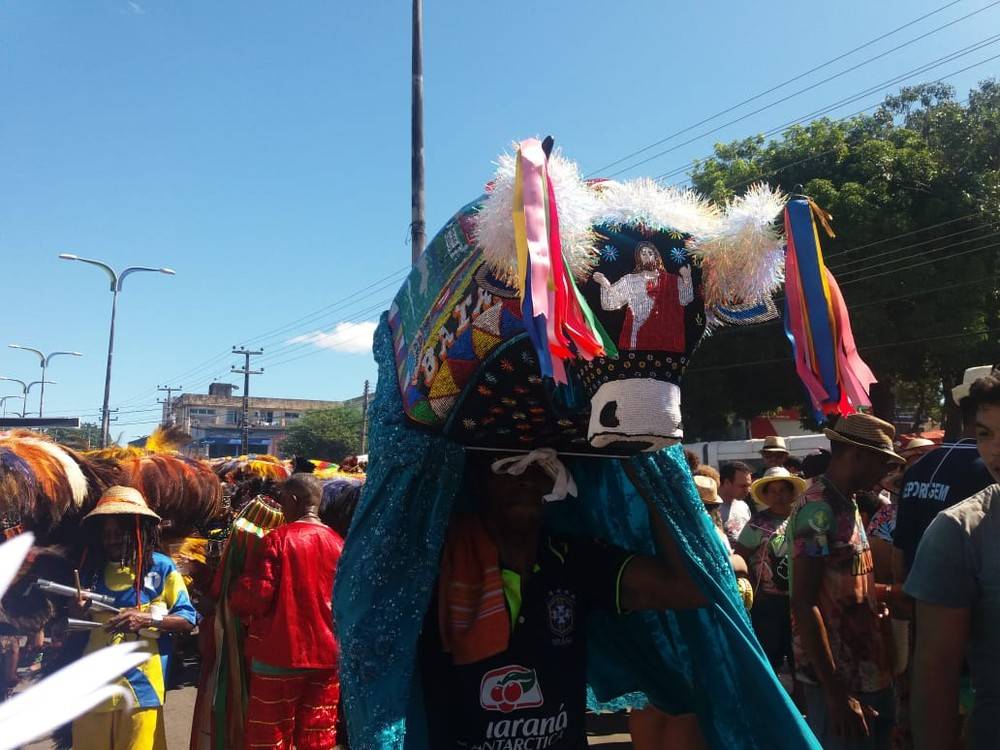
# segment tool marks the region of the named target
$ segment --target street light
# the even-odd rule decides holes
[[[38,416],[42,419],[43,413],[44,390],[46,371],[51,360],[54,356],[65,355],[81,357],[81,353],[73,351],[60,351],[52,352],[46,355],[40,350],[30,347],[14,344],[8,344],[9,348],[13,348],[33,352],[39,356],[42,373],[40,395]],[[23,409],[26,411],[26,404]]]
[[[108,275],[113,299],[110,324],[109,341],[102,415],[101,441],[102,447],[107,447],[109,440],[110,413],[109,408],[116,312],[118,295],[127,276],[136,272],[156,272],[174,276],[175,271],[169,268],[140,267],[140,266],[126,268],[119,273],[114,270],[110,265],[98,260],[82,258],[74,254],[62,253],[58,258],[74,261],[78,261],[99,267]]]
[[[11,394],[4,396],[0,397],[0,408],[2,408],[2,416],[6,418],[7,412],[5,403],[8,399],[15,398],[22,399],[22,410],[19,416],[22,418],[24,417],[23,394]]]
[[[27,398],[33,386],[43,384],[43,381],[35,381],[27,382],[17,379],[6,377],[0,377],[0,381],[14,382],[21,385],[23,394],[21,397],[23,400],[22,405],[21,418],[26,417],[26,410]],[[54,381],[44,381],[50,384],[58,384]]]

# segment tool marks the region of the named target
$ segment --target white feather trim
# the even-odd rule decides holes
[[[130,642],[101,649],[85,656],[46,679],[0,704],[0,750],[11,750],[49,733],[55,729],[116,695],[123,698],[128,709],[134,705],[132,692],[115,684],[118,677],[148,660],[149,655],[140,642]]]
[[[772,295],[782,284],[784,277],[784,254],[781,235],[776,223],[787,197],[779,190],[774,190],[762,183],[752,185],[744,195],[736,197],[726,206],[724,215],[714,231],[694,232],[689,248],[693,256],[702,262],[706,307],[738,303],[752,304]]]
[[[77,509],[81,506],[88,493],[88,485],[87,480],[80,467],[66,451],[56,444],[48,441],[34,438],[22,438],[22,442],[38,447],[51,455],[61,466],[71,490],[73,504]],[[65,512],[67,508],[61,508],[59,512]]]
[[[600,206],[594,218],[594,224],[604,223],[619,226],[644,226],[656,230],[671,230],[696,236],[716,231],[720,223],[719,211],[715,206],[693,191],[663,186],[651,179],[642,178],[625,182],[610,181],[596,184],[595,189],[600,198]]]
[[[555,194],[563,254],[575,277],[581,280],[586,278],[597,263],[598,255],[591,225],[597,203],[594,193],[581,178],[577,164],[564,158],[557,148],[548,159],[548,173]],[[500,277],[510,281],[516,278],[516,253],[512,215],[514,203],[515,154],[504,153],[499,158],[491,192],[487,196],[477,216],[475,232],[475,240],[492,270]]]

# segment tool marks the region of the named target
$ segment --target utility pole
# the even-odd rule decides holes
[[[360,454],[367,454],[367,416],[369,403],[370,385],[367,379],[364,382],[362,406],[361,442]]]
[[[424,210],[425,206],[424,189],[425,180],[424,169],[423,108],[422,34],[422,0],[413,0],[412,9],[412,78],[411,101],[411,261],[415,264],[423,251],[425,243],[425,230]]]
[[[157,391],[162,392],[166,392],[167,395],[165,399],[158,399],[158,403],[164,404],[164,414],[161,423],[164,426],[173,425],[174,422],[172,412],[172,395],[174,391],[183,391],[183,386],[172,387],[170,386],[157,386]]]
[[[233,346],[232,353],[243,356],[245,360],[243,368],[231,368],[231,372],[244,375],[241,430],[241,455],[249,454],[249,434],[250,430],[249,415],[249,391],[250,375],[262,374],[264,369],[256,370],[250,370],[250,357],[263,354],[263,350],[248,350],[242,346],[238,349]]]

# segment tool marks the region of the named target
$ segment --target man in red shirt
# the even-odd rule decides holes
[[[248,565],[248,572],[240,578],[230,598],[231,609],[249,622],[246,654],[252,660],[245,743],[247,748],[294,748],[306,750],[335,747],[339,681],[337,669],[339,650],[334,634],[331,600],[336,569],[343,546],[342,538],[320,521],[318,514],[322,484],[312,474],[293,474],[281,487],[278,496],[287,523],[265,536],[259,556]]]

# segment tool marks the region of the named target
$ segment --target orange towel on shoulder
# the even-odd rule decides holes
[[[439,580],[439,625],[442,644],[446,653],[451,653],[455,664],[469,664],[485,659],[503,651],[508,647],[511,627],[505,600],[497,546],[491,538],[478,515],[457,515],[452,521],[445,543]]]

